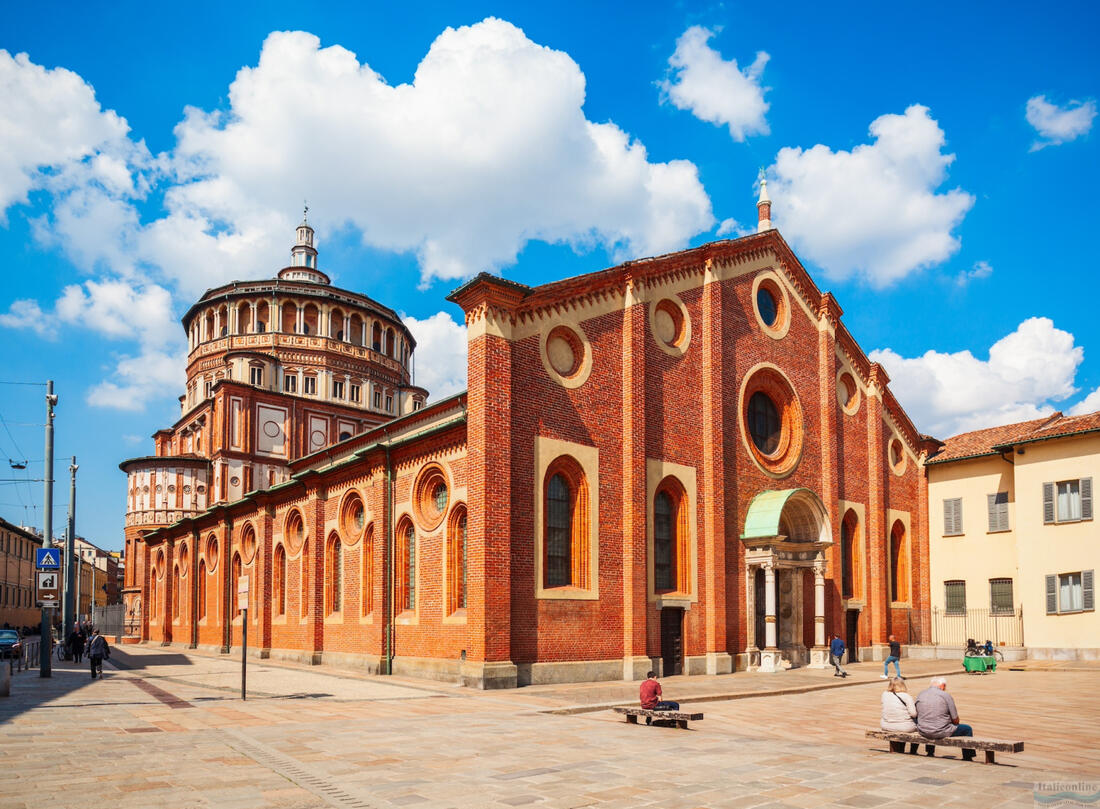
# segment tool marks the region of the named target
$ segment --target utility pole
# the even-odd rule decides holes
[[[75,601],[74,553],[75,537],[75,515],[76,473],[79,468],[73,455],[70,466],[70,492],[67,531],[66,530],[65,563],[66,567],[65,586],[63,605],[64,624],[63,629],[64,635],[62,642],[66,641],[72,633],[74,626],[74,619],[77,612]]]
[[[52,521],[53,495],[54,407],[59,399],[54,393],[53,380],[48,380],[46,396],[47,418],[45,426],[44,527],[43,548],[53,548],[52,533],[53,528]],[[52,637],[50,615],[50,608],[42,607],[41,613],[40,656],[40,678],[48,678],[52,676],[51,657],[52,648],[49,642]]]

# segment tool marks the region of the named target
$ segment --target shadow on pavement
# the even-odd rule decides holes
[[[162,666],[170,666],[193,665],[191,661],[186,655],[168,652],[136,655],[129,654],[121,647],[112,647],[110,661],[117,668],[123,670],[137,670],[154,668]]]

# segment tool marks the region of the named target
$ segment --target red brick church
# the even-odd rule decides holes
[[[240,645],[243,620],[258,654],[457,681],[483,688],[550,682],[644,678],[646,670],[693,674],[825,665],[827,636],[835,631],[865,654],[875,654],[891,633],[912,644],[928,640],[928,549],[923,462],[930,447],[891,394],[883,367],[870,362],[841,322],[841,308],[829,293],[822,293],[770,221],[770,202],[762,189],[759,232],[532,288],[482,274],[448,296],[465,314],[468,333],[468,391],[430,405],[407,373],[415,342],[393,311],[360,294],[332,288],[319,270],[307,225],[278,281],[241,282],[208,292],[183,319],[190,341],[188,388],[177,425],[156,435],[156,455],[122,463],[130,482],[127,521],[127,596],[135,640],[230,651]],[[240,580],[247,581],[247,613],[237,607]]]

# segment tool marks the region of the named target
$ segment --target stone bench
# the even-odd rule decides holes
[[[984,739],[973,737],[951,737],[931,739],[915,732],[897,732],[878,730],[866,731],[866,737],[889,741],[891,752],[903,753],[907,744],[922,744],[932,747],[930,755],[934,755],[934,746],[943,746],[984,751],[984,763],[989,764],[995,763],[995,752],[1012,753],[1021,752],[1024,748],[1024,741],[1004,741]]]
[[[657,710],[651,710],[638,707],[614,707],[614,712],[625,715],[626,721],[637,725],[638,717],[645,717],[648,725],[652,720],[672,721],[678,728],[687,729],[689,721],[701,721],[705,716],[701,713],[690,713],[677,711]]]

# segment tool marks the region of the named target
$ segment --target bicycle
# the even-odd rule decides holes
[[[964,650],[964,657],[992,657],[998,663],[1004,663],[1004,658],[1003,653],[998,649],[990,644],[988,645],[978,645],[971,638]]]

